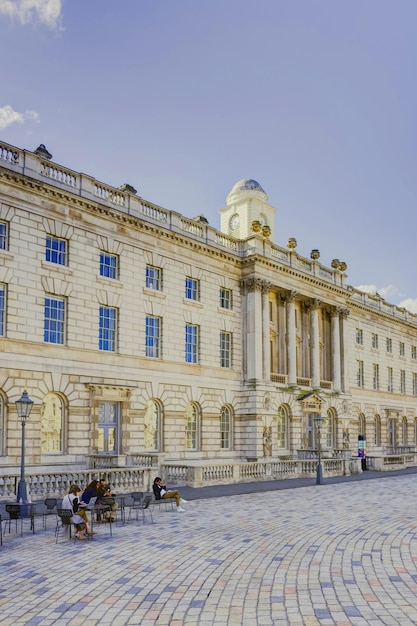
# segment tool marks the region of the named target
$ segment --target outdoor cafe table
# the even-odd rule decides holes
[[[100,504],[88,505],[80,507],[80,509],[91,512],[91,530],[93,533],[94,527],[94,519],[98,513],[102,518],[103,513],[107,512],[111,510],[109,505]],[[110,532],[110,536],[112,536],[112,527],[113,523],[110,516],[109,522],[108,524]]]
[[[5,505],[12,505],[16,506],[17,505],[20,509],[19,516],[18,520],[26,519],[26,518],[30,519],[30,530],[35,534],[35,521],[36,507],[36,503],[30,502],[6,502]],[[21,536],[23,536],[23,526],[21,521]],[[9,523],[9,519],[3,519],[3,522]]]

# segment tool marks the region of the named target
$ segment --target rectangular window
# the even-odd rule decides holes
[[[5,336],[6,328],[6,288],[4,284],[0,284],[0,336]]]
[[[386,350],[388,353],[392,353],[392,340],[391,338],[387,338],[386,341]]]
[[[360,345],[363,345],[363,330],[358,328],[356,330],[356,343]]]
[[[411,346],[411,357],[414,361],[415,360],[417,359],[417,346]]]
[[[146,316],[146,356],[153,358],[160,358],[160,340],[161,318],[152,316]]]
[[[377,364],[373,364],[373,389],[378,390],[379,388],[380,383],[379,380],[379,365]]]
[[[199,281],[188,277],[185,280],[185,298],[188,299],[194,300],[196,301],[200,299]]]
[[[59,344],[64,344],[65,318],[65,300],[62,298],[58,298],[54,296],[46,296],[44,302],[44,342]]]
[[[117,322],[117,310],[114,308],[105,306],[101,306],[99,310],[99,350],[115,352],[116,348]]]
[[[378,334],[372,333],[372,348],[374,349],[378,349]]]
[[[97,445],[99,453],[112,454],[117,454],[119,450],[120,411],[120,407],[118,403],[114,402],[105,402],[99,404],[98,411],[98,434]]]
[[[417,396],[417,373],[413,373],[413,395],[416,396]]]
[[[400,370],[400,393],[405,394],[406,392],[406,374],[405,370]]]
[[[187,324],[185,328],[185,361],[188,363],[198,363],[198,326],[189,324]]]
[[[364,387],[364,363],[362,360],[358,360],[357,363],[357,386],[360,387]]]
[[[231,366],[232,337],[231,333],[225,332],[220,332],[220,366],[226,368],[230,368]]]
[[[400,342],[399,345],[399,355],[401,356],[405,356],[405,344],[404,342]]]
[[[220,307],[223,308],[228,309],[228,310],[232,309],[232,290],[221,287],[220,290]]]
[[[102,252],[100,255],[100,275],[109,278],[114,279],[118,279],[118,256]]]
[[[6,222],[0,221],[0,250],[8,250],[8,223]]]
[[[393,369],[392,367],[388,367],[387,370],[387,391],[392,392],[393,390]]]
[[[66,240],[51,236],[46,236],[46,261],[57,264],[62,265],[67,265],[67,242]]]
[[[162,272],[161,268],[155,267],[148,265],[146,268],[146,274],[145,278],[146,282],[146,288],[153,289],[158,291],[162,291]]]

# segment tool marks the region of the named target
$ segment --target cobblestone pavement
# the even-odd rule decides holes
[[[44,531],[39,520],[36,535],[30,534],[27,526],[23,536],[6,533],[0,552],[0,626],[24,626],[168,625],[172,626],[195,625],[207,626],[264,625],[371,625],[417,625],[417,532],[416,475],[349,483],[329,484],[269,492],[189,501],[186,514],[162,510],[154,512],[154,524],[137,522],[115,527],[112,538],[106,525],[98,526],[93,540],[74,543],[61,535],[56,545],[54,534],[54,518],[48,519],[48,529]]]

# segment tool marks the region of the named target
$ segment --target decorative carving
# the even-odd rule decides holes
[[[266,392],[264,397],[263,404],[264,408],[267,410],[269,410],[271,406],[271,396],[269,392]]]
[[[272,427],[270,426],[264,426],[263,431],[263,455],[264,457],[268,457],[272,456]]]
[[[262,228],[262,225],[260,221],[258,220],[253,220],[251,226],[251,230],[256,233],[261,232]]]
[[[343,449],[349,449],[350,445],[350,439],[349,428],[347,427],[343,429],[343,435],[342,433],[343,439]]]
[[[310,254],[311,259],[316,260],[318,260],[320,257],[320,253],[318,249],[313,249]]]
[[[291,237],[292,238],[289,238],[287,242],[287,246],[290,250],[294,250],[297,246],[297,241],[295,238]]]
[[[264,291],[266,282],[261,279],[262,278],[251,277],[249,278],[243,279],[241,282],[241,286],[248,292],[256,291],[260,291],[260,292]],[[272,285],[272,283],[268,283],[268,285]]]
[[[265,224],[262,228],[262,233],[265,238],[268,238],[271,234],[271,230],[270,226],[266,225]]]
[[[340,262],[339,259],[333,259],[331,263],[331,267],[335,269],[338,269],[339,267]]]

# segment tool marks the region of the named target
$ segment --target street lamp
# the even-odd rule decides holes
[[[30,415],[34,402],[30,399],[25,388],[22,394],[21,398],[15,402],[18,418],[20,419],[22,427],[21,461],[21,476],[18,484],[17,497],[17,502],[21,502],[25,503],[28,501],[26,484],[25,479],[25,425]]]
[[[323,485],[323,476],[321,458],[321,429],[323,422],[323,418],[321,415],[317,415],[314,419],[316,425],[317,431],[318,455],[318,459],[316,479],[316,485]]]

